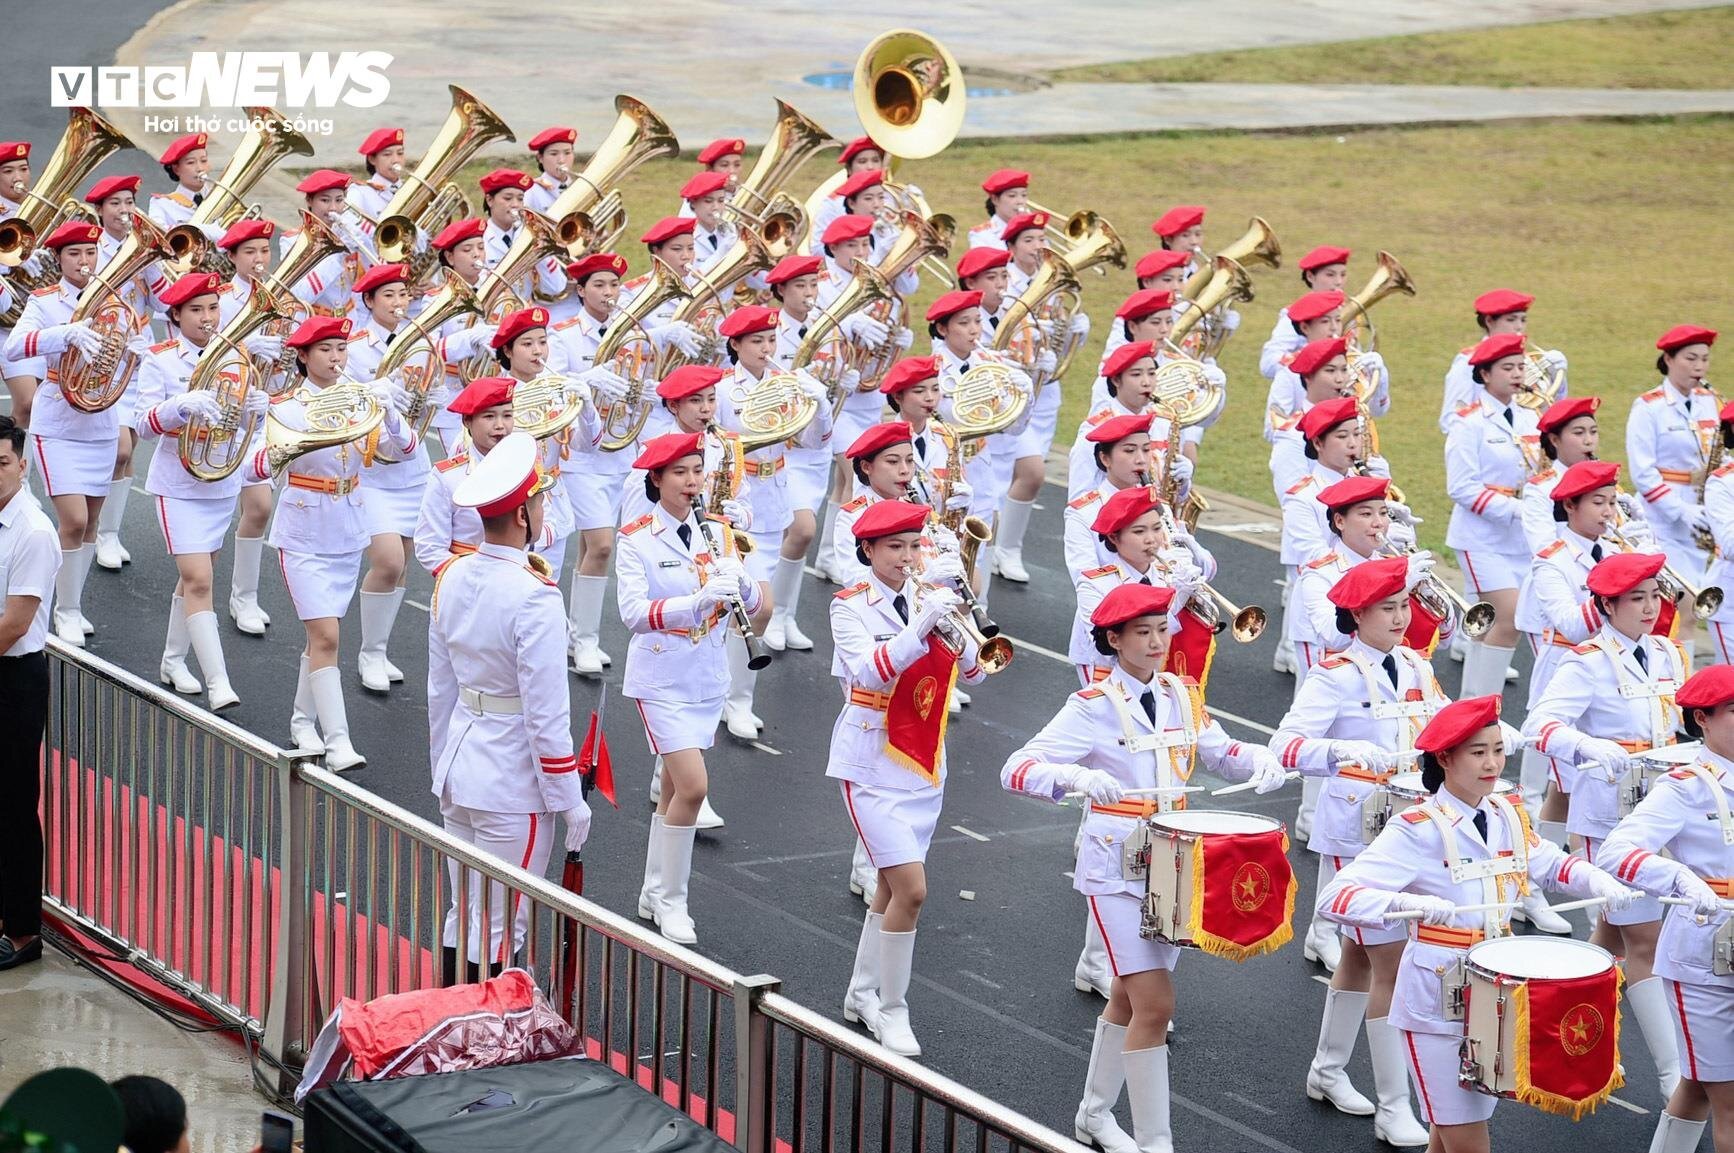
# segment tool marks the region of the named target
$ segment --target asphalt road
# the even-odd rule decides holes
[[[996,582],[992,610],[1019,647],[1013,666],[982,687],[949,732],[951,770],[946,808],[929,860],[930,898],[922,919],[911,1013],[929,1065],[1064,1131],[1070,1123],[1100,1002],[1070,987],[1085,911],[1066,874],[1077,811],[1010,796],[997,786],[1000,764],[1077,686],[1063,653],[1073,606],[1061,559],[1061,489],[1049,486],[1038,506],[1025,549],[1033,583]],[[758,748],[721,736],[709,759],[714,802],[728,825],[700,839],[692,894],[702,950],[739,971],[776,974],[789,994],[826,1012],[838,1011],[863,910],[845,888],[853,836],[835,787],[822,775],[837,693],[829,678],[828,587],[809,577],[800,608],[801,625],[820,645],[814,652],[784,654],[761,676],[756,701],[767,727]],[[1182,1149],[1277,1150],[1373,1148],[1371,1125],[1308,1102],[1302,1089],[1323,997],[1322,970],[1304,961],[1297,943],[1241,966],[1197,953],[1182,958],[1173,1069],[1176,1137]],[[364,692],[355,674],[356,618],[345,622],[343,664],[355,743],[371,761],[353,780],[424,816],[437,817],[425,756],[425,608],[431,584],[417,569],[390,650],[408,680],[385,698]],[[611,602],[604,616],[604,647],[614,655],[606,725],[621,795],[619,812],[601,806],[587,855],[587,897],[630,914],[642,873],[651,760],[637,718],[618,692],[627,644]],[[84,607],[98,627],[89,651],[147,677],[154,676],[173,575],[148,498],[135,491],[123,535],[135,560],[121,575],[92,570]],[[1579,1125],[1507,1102],[1494,1120],[1496,1146],[1536,1151],[1644,1148],[1661,1103],[1641,1042],[1627,1044],[1628,1087],[1615,1103]],[[231,676],[244,702],[227,717],[277,743],[284,742],[301,636],[275,565],[267,563],[260,598],[276,622],[264,640],[224,629]],[[1271,671],[1269,639],[1246,646],[1223,643],[1210,682],[1209,705],[1235,736],[1262,741],[1292,696],[1292,679]],[[1220,588],[1237,602],[1275,605],[1276,554],[1246,535],[1205,535],[1221,564]],[[1267,797],[1237,796],[1232,807],[1293,819],[1298,787]],[[581,727],[598,697],[597,681],[571,678],[574,725]],[[1315,865],[1299,847],[1293,857],[1304,887],[1299,909],[1310,908]],[[1364,1091],[1372,1088],[1363,1046],[1350,1070]],[[1460,667],[1442,658],[1439,671],[1452,689]]]

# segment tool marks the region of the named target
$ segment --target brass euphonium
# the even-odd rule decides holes
[[[264,127],[250,127],[218,178],[209,180],[203,198],[188,221],[169,230],[166,241],[173,257],[165,263],[165,270],[173,279],[193,271],[224,271],[226,262],[204,230],[205,225],[221,229],[246,215],[259,216],[259,208],[247,204],[246,197],[262,177],[278,162],[288,155],[314,156],[314,148],[304,135],[289,128],[287,118],[269,107],[249,107],[242,109],[251,124]]]
[[[537,282],[535,269],[542,259],[554,259],[564,265],[566,249],[563,242],[561,225],[534,210],[523,208],[521,212],[521,223],[510,246],[495,266],[482,271],[474,287],[480,309],[489,320],[499,319],[505,312],[528,306],[527,296],[533,294]],[[520,285],[524,286],[525,292],[517,291]]]
[[[948,256],[956,231],[955,219],[944,213],[925,218],[913,212],[905,212],[902,216],[899,234],[875,266],[885,281],[893,285],[904,272],[929,258],[936,258],[943,262]],[[879,380],[897,359],[899,352],[892,333],[881,347],[869,348],[853,342],[848,347],[849,367],[858,371],[864,383]],[[867,313],[888,325],[892,315],[891,302],[876,302]]]
[[[590,251],[607,250],[626,227],[627,216],[618,185],[629,174],[649,160],[678,154],[679,144],[667,123],[644,103],[627,95],[615,96],[616,122],[588,162],[550,207],[546,215],[559,222],[575,214],[582,227],[574,231],[573,247],[568,248],[568,258],[579,259]]]
[[[659,353],[654,376],[659,379],[686,363],[714,363],[721,355],[721,344],[717,329],[728,308],[733,287],[752,273],[768,270],[792,251],[800,232],[799,207],[785,194],[773,199],[773,209],[765,213],[761,227],[743,223],[737,227],[737,240],[704,273],[692,272],[691,296],[676,309],[672,319],[691,325],[699,334],[702,348],[696,357],[689,357],[671,344]]]
[[[222,413],[214,422],[192,417],[178,432],[178,454],[183,467],[197,479],[214,482],[230,477],[247,458],[249,446],[262,416],[246,414],[247,395],[253,390],[266,392],[265,370],[244,345],[246,339],[272,322],[294,322],[295,299],[285,293],[280,297],[262,281],[255,281],[247,303],[210,341],[202,352],[187,387],[189,391],[212,391]]]
[[[81,203],[72,195],[78,186],[107,157],[120,149],[135,147],[122,132],[94,110],[76,106],[69,111],[69,123],[55,149],[37,177],[33,188],[14,187],[9,198],[21,203],[16,213],[0,221],[0,265],[16,269],[30,256],[38,242],[76,213],[83,214]],[[20,319],[26,299],[33,291],[59,282],[59,268],[51,268],[34,277],[20,272],[10,275],[13,303],[0,314],[0,328],[11,328]]]
[[[301,280],[324,260],[347,251],[343,241],[315,214],[302,210],[302,227],[294,242],[275,267],[253,279],[255,287],[267,289],[280,301],[293,301],[292,286]],[[282,395],[292,387],[295,377],[295,350],[285,345],[279,356],[271,362],[260,361],[259,365],[263,378],[259,385],[272,399]],[[287,339],[296,325],[295,316],[291,313],[267,319],[262,328],[263,334]]]
[[[812,157],[839,142],[820,126],[784,101],[777,99],[778,115],[773,129],[751,172],[739,183],[725,208],[725,213],[737,223],[763,230],[766,215],[772,211],[772,201],[799,169]]]
[[[1378,253],[1376,268],[1363,287],[1347,299],[1341,311],[1343,330],[1349,337],[1346,355],[1356,393],[1363,401],[1374,392],[1374,382],[1361,371],[1359,361],[1364,352],[1377,351],[1377,332],[1368,314],[1374,305],[1393,294],[1416,295],[1417,288],[1413,279],[1391,253],[1382,250]]]
[[[429,399],[443,382],[447,367],[437,344],[441,328],[456,317],[483,313],[476,292],[458,276],[452,275],[419,313],[407,320],[405,327],[397,333],[375,373],[377,378],[389,378],[410,396],[410,404],[402,414],[404,421],[421,438],[436,412]],[[380,460],[390,463],[400,459],[382,443],[378,455]]]
[[[1243,270],[1261,266],[1277,269],[1281,267],[1281,247],[1272,229],[1262,218],[1254,216],[1245,232],[1216,255],[1230,259]],[[1206,258],[1200,253],[1197,269],[1182,286],[1180,295],[1190,301],[1196,301],[1209,292],[1219,273],[1219,266],[1215,258]],[[1213,311],[1202,319],[1201,338],[1196,352],[1200,359],[1216,357],[1231,333],[1217,320]],[[1247,295],[1240,299],[1251,300],[1250,287]]]
[[[279,473],[292,461],[311,452],[355,442],[371,436],[383,423],[386,411],[364,382],[345,381],[316,390],[307,389],[297,393],[302,402],[295,406],[306,423],[305,428],[294,428],[282,420],[283,405],[273,406],[266,419],[266,462],[271,475]]]
[[[833,416],[840,412],[850,393],[843,388],[843,378],[847,370],[847,341],[839,329],[846,318],[875,304],[895,299],[894,289],[878,270],[861,259],[855,259],[852,281],[825,307],[810,314],[806,322],[807,331],[791,360],[792,369],[818,365],[814,375],[826,385],[831,395]],[[818,359],[828,346],[832,353],[823,360]]]
[[[679,275],[660,258],[653,258],[650,282],[643,286],[626,306],[609,319],[609,331],[599,344],[592,361],[595,366],[609,366],[628,383],[626,393],[603,412],[602,450],[610,452],[620,451],[635,443],[659,401],[655,392],[656,348],[647,328],[647,319],[664,304],[690,296]]]
[[[1038,390],[1048,382],[1063,377],[1085,338],[1072,332],[1072,322],[1082,306],[1080,275],[1090,269],[1103,273],[1108,265],[1124,269],[1127,254],[1123,243],[1109,222],[1091,210],[1080,210],[1068,219],[1061,233],[1067,238],[1064,246],[1050,244],[1042,264],[1022,293],[1012,302],[995,333],[993,349],[1004,351],[1018,346],[1018,359]],[[1057,363],[1051,375],[1037,375],[1035,361],[1044,349],[1053,352]],[[1037,322],[1045,322],[1050,332],[1044,337]]]
[[[953,55],[939,42],[915,30],[899,29],[886,32],[869,43],[856,62],[851,89],[858,117],[866,134],[892,154],[918,160],[939,153],[955,139],[965,116],[966,93],[963,75]]]
[[[1226,256],[1216,256],[1212,262],[1212,277],[1196,298],[1189,300],[1177,318],[1163,347],[1168,359],[1158,367],[1156,400],[1172,411],[1177,425],[1189,426],[1203,421],[1219,408],[1224,400],[1223,389],[1209,375],[1202,361],[1184,350],[1183,343],[1187,333],[1213,313],[1216,308],[1237,301],[1249,301],[1254,298],[1250,277],[1236,261]]]
[[[121,244],[112,258],[92,275],[79,296],[70,323],[90,321],[92,330],[101,338],[102,348],[90,359],[73,346],[62,353],[57,372],[58,383],[69,405],[84,412],[100,412],[112,406],[123,394],[137,370],[140,356],[127,347],[135,334],[147,331],[148,317],[141,317],[124,298],[130,281],[154,263],[168,259],[169,251],[164,233],[142,212],[132,216],[132,234]]]
[[[1524,375],[1515,399],[1519,405],[1536,412],[1543,412],[1559,399],[1564,382],[1564,375],[1562,371],[1545,363],[1540,349],[1532,342],[1526,342],[1524,356]]]
[[[425,269],[417,267],[417,228],[432,235],[452,221],[472,215],[470,202],[452,178],[482,146],[497,140],[515,141],[510,127],[483,102],[458,85],[448,85],[452,106],[444,123],[415,169],[404,177],[396,193],[381,212],[374,231],[374,248],[383,263],[409,263],[414,280],[425,279]],[[419,254],[422,265],[427,262],[426,254]]]

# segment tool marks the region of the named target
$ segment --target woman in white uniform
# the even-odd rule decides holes
[[[550,314],[546,308],[536,306],[513,311],[502,318],[490,342],[501,373],[519,384],[526,384],[548,372]],[[541,467],[558,482],[574,453],[592,452],[600,436],[600,421],[594,406],[586,398],[580,418],[565,432],[538,440]],[[535,548],[548,562],[552,573],[558,582],[567,542],[575,530],[575,517],[565,484],[557,484],[549,490],[544,505],[544,543]]]
[[[435,464],[433,476],[425,488],[415,536],[415,555],[430,576],[449,558],[474,551],[482,541],[482,519],[473,509],[455,503],[456,490],[481,459],[516,427],[511,394],[516,383],[511,377],[477,377],[446,406],[462,419],[462,434],[466,449]]]
[[[1499,1099],[1462,1086],[1459,1081],[1464,1024],[1442,1014],[1441,972],[1459,962],[1472,944],[1509,934],[1507,893],[1534,886],[1602,900],[1614,911],[1628,906],[1638,895],[1601,870],[1534,836],[1521,807],[1495,793],[1507,755],[1497,695],[1461,700],[1440,710],[1414,740],[1422,754],[1422,783],[1431,798],[1395,816],[1367,849],[1344,867],[1317,898],[1318,913],[1351,928],[1379,930],[1404,922],[1391,914],[1419,914],[1409,927],[1390,1008],[1389,1025],[1398,1030],[1424,1120],[1431,1126],[1429,1149],[1438,1153],[1485,1153],[1490,1147],[1487,1123]]]
[[[709,789],[703,750],[711,748],[729,682],[723,641],[732,627],[729,614],[737,603],[748,616],[763,618],[762,591],[735,556],[719,553],[704,523],[705,455],[702,433],[676,432],[647,441],[633,466],[642,470],[651,510],[621,527],[617,553],[620,618],[633,634],[626,661],[623,691],[638,707],[651,751],[663,764],[662,786],[650,832],[644,882],[638,901],[639,916],[652,919],[667,938],[687,945],[697,941],[687,902],[697,815]],[[717,534],[735,531],[724,524],[707,527]]]
[[[1347,279],[1347,264],[1352,253],[1350,249],[1334,246],[1320,246],[1303,255],[1296,263],[1303,283],[1308,292],[1345,292]],[[1300,349],[1307,341],[1293,325],[1288,308],[1279,309],[1270,335],[1260,353],[1260,373],[1268,379],[1273,379],[1285,362],[1285,357]]]
[[[1621,820],[1598,849],[1595,861],[1621,880],[1655,896],[1678,900],[1665,917],[1654,964],[1673,1014],[1677,1049],[1683,1060],[1683,1076],[1659,1121],[1650,1149],[1655,1153],[1691,1153],[1698,1148],[1708,1118],[1718,1153],[1725,1153],[1734,1137],[1734,973],[1716,953],[1717,941],[1727,942],[1734,913],[1734,681],[1734,668],[1714,664],[1691,676],[1675,695],[1687,735],[1702,739],[1704,747],[1696,762],[1661,777],[1633,812]]]
[[[240,703],[228,677],[213,600],[213,571],[234,514],[244,472],[239,469],[219,481],[200,480],[185,469],[175,440],[189,420],[197,417],[209,430],[224,415],[212,390],[187,391],[201,355],[218,329],[222,282],[217,273],[189,273],[161,293],[173,338],[154,346],[141,367],[137,388],[137,431],[142,438],[159,440],[151,459],[145,488],[155,499],[158,522],[178,572],[159,677],[180,692],[198,692],[200,685],[185,665],[189,644],[204,676],[210,709],[216,710]],[[250,389],[241,420],[263,423],[267,402],[264,392]]]
[[[1141,935],[1142,886],[1122,872],[1121,844],[1145,816],[1184,808],[1183,787],[1197,764],[1234,781],[1253,781],[1261,794],[1280,788],[1286,778],[1266,748],[1234,741],[1206,713],[1198,684],[1163,672],[1169,649],[1169,619],[1174,589],[1128,583],[1112,590],[1092,614],[1093,635],[1098,651],[1115,659],[1111,676],[1070,696],[1061,711],[1002,766],[1001,784],[1009,791],[1055,803],[1072,794],[1086,797],[1089,805],[1073,887],[1085,896],[1106,943],[1114,977],[1108,1006],[1097,1021],[1084,1097],[1075,1120],[1076,1138],[1113,1150],[1171,1150],[1168,1025],[1176,1004],[1172,975],[1180,947]],[[1112,1113],[1123,1085],[1131,1099],[1135,1145],[1117,1124]],[[1159,734],[1174,734],[1177,742],[1133,752],[1131,742]]]
[[[1495,289],[1478,296],[1474,302],[1475,321],[1484,338],[1507,334],[1525,337],[1529,310],[1535,299],[1532,295],[1507,289]],[[1454,358],[1445,376],[1440,422],[1441,430],[1448,434],[1458,415],[1458,410],[1473,403],[1476,395],[1476,384],[1469,359],[1477,344],[1462,349]],[[1558,397],[1567,395],[1567,358],[1557,350],[1539,351],[1540,370],[1558,377]],[[1527,339],[1521,342],[1527,348]]]
[[[1028,172],[1015,169],[1001,169],[993,172],[982,182],[981,187],[986,196],[984,207],[988,215],[985,221],[971,228],[968,235],[968,247],[1005,248],[1003,233],[1009,222],[1024,211],[1029,199],[1028,186],[1031,178]]]
[[[1627,455],[1635,488],[1647,504],[1656,539],[1675,570],[1691,584],[1702,586],[1708,558],[1697,537],[1705,530],[1713,531],[1698,490],[1713,459],[1719,427],[1719,400],[1706,382],[1716,331],[1693,325],[1680,325],[1663,334],[1656,342],[1659,353],[1656,364],[1663,381],[1634,400],[1626,429]]]

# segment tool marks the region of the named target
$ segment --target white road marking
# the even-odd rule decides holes
[[[1225,1097],[1251,1109],[1269,1116],[1276,1116],[1276,1111],[1255,1100],[1233,1092],[1224,1092]]]
[[[955,831],[971,838],[979,842],[987,842],[991,839],[989,837],[975,832],[961,825],[952,825],[951,828]]]
[[[1003,985],[992,981],[974,972],[967,970],[958,970],[959,974],[975,981],[983,985],[996,990],[1003,989]]]
[[[430,606],[421,602],[406,597],[402,603],[409,606],[424,612],[431,612]]]
[[[1226,534],[1238,533],[1253,534],[1273,533],[1280,532],[1281,524],[1265,521],[1210,525],[1200,527],[1217,533]]]

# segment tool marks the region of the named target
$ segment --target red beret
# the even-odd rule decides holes
[[[563,126],[548,127],[533,136],[528,143],[528,149],[534,153],[539,153],[548,147],[558,143],[575,144],[578,134],[575,128]]]
[[[711,141],[698,153],[697,160],[699,164],[708,166],[724,156],[744,153],[745,141],[740,138],[724,138]]]
[[[1135,277],[1140,280],[1153,278],[1171,269],[1182,267],[1191,261],[1192,253],[1165,249],[1158,249],[1140,258],[1135,267]]]
[[[823,258],[813,254],[792,254],[782,258],[768,273],[766,279],[768,285],[772,286],[781,285],[801,276],[818,274],[823,269]]]
[[[172,166],[192,151],[206,148],[208,143],[208,135],[204,133],[196,133],[182,136],[171,142],[159,158],[159,163]]]
[[[725,190],[729,183],[729,176],[721,172],[707,170],[696,173],[680,188],[679,195],[684,200],[690,201]]]
[[[1012,169],[1000,169],[990,174],[981,184],[983,191],[990,195],[997,195],[1011,189],[1029,186],[1030,174],[1024,171]]]
[[[28,158],[31,150],[31,144],[26,141],[6,141],[0,143],[0,163]]]
[[[407,264],[379,264],[370,269],[355,282],[352,291],[359,295],[371,292],[385,285],[393,283],[407,283],[408,269]]]
[[[65,222],[55,229],[43,243],[44,248],[57,249],[76,244],[97,244],[102,230],[97,225],[89,223],[82,219],[73,219]]]
[[[1421,752],[1437,753],[1451,750],[1465,743],[1487,728],[1496,724],[1499,719],[1501,700],[1499,694],[1463,699],[1446,706],[1435,715],[1415,738],[1414,747]]]
[[[1010,260],[1010,253],[1004,249],[981,246],[969,249],[957,264],[957,275],[961,281],[993,269],[1007,265]]]
[[[1723,406],[1718,415],[1718,420],[1723,423],[1734,422],[1734,401],[1729,401]]]
[[[929,307],[924,318],[931,323],[947,319],[959,312],[980,306],[983,294],[979,291],[955,290],[942,295]]]
[[[716,366],[700,364],[688,364],[675,369],[662,379],[656,389],[658,397],[664,400],[676,400],[688,397],[716,384],[728,374],[726,369]]]
[[[326,340],[347,340],[352,330],[352,322],[346,318],[313,316],[299,324],[285,343],[290,347],[302,349]]]
[[[1168,586],[1132,583],[1118,585],[1107,594],[1091,615],[1090,621],[1094,627],[1113,628],[1138,618],[1149,616],[1166,616],[1174,598],[1174,589]]]
[[[464,416],[472,415],[488,409],[510,403],[516,380],[508,376],[486,376],[474,379],[447,404],[447,411]]]
[[[841,165],[846,165],[857,155],[863,151],[870,150],[878,151],[883,155],[885,151],[868,136],[862,136],[849,141],[841,151],[838,162]]]
[[[1524,355],[1526,341],[1522,333],[1502,333],[1485,337],[1469,352],[1468,363],[1471,367],[1479,367],[1508,357]]]
[[[898,393],[925,381],[936,378],[939,372],[939,357],[935,355],[907,357],[895,363],[883,376],[879,390],[886,395]]]
[[[692,233],[696,226],[696,219],[692,217],[671,216],[663,218],[653,225],[640,237],[640,241],[650,246],[659,245],[677,236]]]
[[[503,189],[512,188],[527,190],[532,186],[534,180],[528,175],[515,169],[502,168],[491,171],[479,179],[479,187],[484,194],[491,194]]]
[[[1152,224],[1152,231],[1159,236],[1165,238],[1172,237],[1188,229],[1202,224],[1206,209],[1202,206],[1194,206],[1183,205],[1172,208]]]
[[[845,456],[852,460],[870,456],[893,445],[913,442],[912,426],[906,421],[894,420],[871,425],[846,449]]]
[[[883,185],[885,177],[884,169],[867,169],[852,176],[841,185],[833,195],[845,199],[871,187]]]
[[[778,328],[779,316],[777,309],[763,306],[749,305],[737,309],[722,320],[717,329],[719,336],[730,338],[768,331],[773,332]]]
[[[1555,402],[1542,413],[1538,421],[1538,430],[1543,433],[1555,430],[1582,416],[1595,414],[1601,404],[1598,397],[1568,397]]]
[[[1682,709],[1712,709],[1734,698],[1734,666],[1723,664],[1714,664],[1706,666],[1687,678],[1675,695],[1676,705]]]
[[[1664,553],[1614,553],[1594,565],[1586,576],[1585,585],[1589,592],[1598,596],[1615,597],[1625,594],[1644,581],[1656,577],[1668,560]]]
[[[932,510],[928,505],[897,500],[880,500],[872,503],[852,524],[852,533],[857,541],[868,540],[899,533],[920,531],[925,525]]]
[[[1668,330],[1656,341],[1656,347],[1663,352],[1672,352],[1689,345],[1696,344],[1714,345],[1718,334],[1716,330],[1694,325],[1679,325]]]
[[[1120,414],[1102,421],[1089,430],[1085,438],[1089,443],[1104,444],[1111,444],[1138,433],[1148,434],[1154,417],[1153,413]]]
[[[1302,295],[1288,306],[1288,315],[1291,322],[1307,322],[1321,318],[1342,307],[1346,299],[1345,295],[1339,291],[1313,291]]]
[[[628,269],[628,263],[624,257],[611,252],[600,252],[591,254],[566,266],[566,273],[569,279],[575,282],[580,282],[590,275],[600,272],[611,272],[618,276],[624,276]]]
[[[224,278],[216,272],[186,273],[159,294],[159,300],[166,307],[180,306],[199,296],[219,294]]]
[[[358,148],[358,153],[364,156],[370,156],[388,147],[404,144],[404,129],[400,127],[387,127],[374,130],[366,137]]]
[[[1022,213],[1013,218],[1003,230],[1001,239],[1008,244],[1023,232],[1033,229],[1045,229],[1050,218],[1048,213],[1040,211]]]
[[[329,169],[320,169],[311,173],[300,181],[295,187],[296,191],[310,196],[330,190],[346,188],[352,180],[348,174]]]
[[[1319,492],[1316,499],[1329,510],[1342,510],[1357,504],[1375,500],[1383,501],[1387,498],[1390,482],[1388,478],[1373,476],[1350,476],[1328,486]]]
[[[1150,487],[1143,485],[1135,485],[1118,491],[1106,501],[1095,517],[1090,527],[1092,532],[1105,536],[1122,531],[1141,517],[1162,507],[1161,501],[1152,498]]]
[[[261,239],[270,240],[275,236],[276,224],[269,220],[245,217],[238,220],[226,230],[218,242],[218,247],[226,251],[231,251],[240,245],[250,240]]]
[[[1594,460],[1585,460],[1572,465],[1566,469],[1552,491],[1551,500],[1558,503],[1616,483],[1619,470],[1618,462]]]
[[[482,237],[485,233],[485,222],[481,217],[456,220],[444,228],[433,238],[432,247],[439,251],[448,251],[464,241],[474,237]]]
[[[1475,298],[1474,307],[1478,315],[1491,317],[1527,310],[1534,300],[1534,296],[1507,289],[1495,289]]]
[[[1154,342],[1145,340],[1130,342],[1121,346],[1108,356],[1101,369],[1101,375],[1110,379],[1119,376],[1134,363],[1144,358],[1154,358],[1157,354]]]
[[[1322,436],[1338,425],[1357,418],[1357,399],[1351,396],[1327,399],[1313,406],[1302,417],[1298,427],[1303,439],[1309,441]]]
[[[683,433],[677,432],[662,435],[645,442],[638,457],[633,461],[633,467],[650,471],[664,468],[687,456],[694,455],[703,456],[703,434],[699,432]]]
[[[829,245],[870,235],[875,221],[874,217],[863,215],[841,215],[828,225],[821,237],[822,244]]]
[[[1304,377],[1313,374],[1336,358],[1346,353],[1347,339],[1340,336],[1335,338],[1311,340],[1294,353],[1287,367],[1298,375]]]
[[[1304,272],[1335,264],[1346,264],[1351,256],[1351,249],[1333,246],[1320,246],[1303,255],[1297,262],[1298,269]]]
[[[137,192],[142,178],[137,175],[124,175],[104,178],[93,184],[84,196],[86,203],[99,204],[105,200],[122,192]]]
[[[1129,321],[1140,320],[1157,312],[1172,309],[1175,302],[1175,294],[1169,290],[1159,289],[1142,289],[1127,297],[1115,314],[1117,318]]]
[[[517,337],[534,328],[545,328],[549,323],[549,314],[546,308],[537,306],[515,310],[505,316],[500,322],[498,328],[491,341],[491,347],[496,350],[506,347]]]
[[[1407,559],[1403,557],[1391,557],[1364,561],[1352,567],[1334,583],[1327,593],[1327,598],[1334,606],[1351,611],[1361,611],[1404,590],[1407,573]]]

